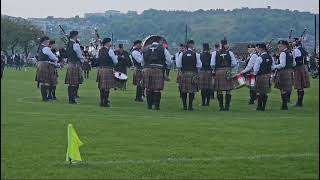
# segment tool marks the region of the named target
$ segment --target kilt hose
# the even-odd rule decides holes
[[[126,86],[127,80],[120,80],[116,79],[115,82],[115,87],[118,88],[122,89],[126,89]]]
[[[159,91],[164,89],[164,76],[162,68],[144,68],[143,71],[143,76],[142,85],[146,90],[151,91]]]
[[[103,89],[108,90],[115,87],[115,80],[113,68],[109,67],[99,67],[97,73],[97,77],[96,82],[98,83],[98,87],[100,90]]]
[[[133,85],[138,86],[136,85],[141,85],[141,80],[142,82],[143,76],[142,69],[139,69],[135,68],[135,70],[133,74]]]
[[[309,73],[308,75],[307,67],[304,65],[296,67],[295,66],[294,73],[294,88],[300,90],[304,89],[305,88],[309,88],[310,86]]]
[[[190,71],[182,71],[181,73],[177,79],[179,83],[179,89],[181,93],[193,93],[198,91],[198,79],[196,78],[198,74],[196,73],[198,72]]]
[[[260,94],[267,94],[271,92],[271,83],[270,78],[271,80],[271,74],[264,74],[262,75],[257,75],[256,78],[256,92]]]
[[[53,65],[48,63],[49,62],[39,62],[38,68],[37,68],[35,80],[40,83],[42,83],[46,85],[52,85],[57,83],[57,81],[55,77],[56,76],[55,69]]]
[[[283,70],[278,70],[275,77],[275,83],[274,87],[283,91],[290,92],[291,92],[292,88],[292,69],[281,69]]]
[[[75,86],[81,84],[82,84],[83,80],[83,72],[80,64],[68,63],[68,65],[65,78],[65,84],[69,84],[71,86]]]
[[[210,89],[212,90],[214,86],[213,84],[213,80],[212,71],[200,71],[199,74],[199,79],[198,88],[201,89]]]
[[[225,68],[220,68],[216,69],[215,76],[214,90],[217,91],[225,91],[232,90],[233,88],[233,80],[231,79],[228,80],[226,77],[226,73],[227,71],[231,71],[231,68],[227,67]]]

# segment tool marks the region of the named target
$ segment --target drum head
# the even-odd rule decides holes
[[[116,78],[120,80],[127,80],[127,78],[128,78],[126,74],[119,72],[114,72],[115,79]]]
[[[162,37],[157,35],[153,35],[146,37],[143,41],[142,45],[145,49],[146,48],[149,46],[154,42],[158,42],[163,41],[164,45],[165,43],[167,47],[168,44],[165,38]]]

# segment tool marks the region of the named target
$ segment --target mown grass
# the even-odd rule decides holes
[[[111,108],[102,108],[98,106],[99,94],[95,80],[95,71],[91,72],[90,79],[85,81],[80,88],[80,97],[78,105],[68,105],[67,100],[67,92],[66,87],[63,83],[65,72],[60,70],[59,84],[57,91],[58,101],[45,103],[40,101],[40,93],[34,81],[35,69],[30,69],[26,72],[6,69],[5,76],[1,81],[1,178],[14,179],[106,179],[114,178],[119,179],[160,179],[197,179],[201,178],[218,179],[235,178],[248,179],[278,179],[282,178],[297,179],[319,179],[318,165],[319,131],[319,96],[319,80],[312,80],[312,87],[307,89],[303,108],[290,107],[289,111],[280,111],[280,95],[277,89],[273,89],[269,99],[266,112],[255,112],[255,106],[247,105],[248,91],[245,87],[233,92],[231,112],[219,112],[216,98],[208,108],[199,107],[201,95],[197,94],[194,112],[186,112],[182,110],[175,80],[175,73],[171,73],[171,81],[167,82],[163,95],[160,111],[151,111],[146,109],[145,103],[138,103],[133,101],[135,95],[134,88],[129,80],[127,91],[111,91]],[[73,123],[84,145],[81,149],[83,163],[70,166],[65,162],[68,123]],[[296,101],[296,93],[292,92],[292,101]]]

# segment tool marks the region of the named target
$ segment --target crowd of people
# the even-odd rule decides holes
[[[92,66],[97,66],[96,80],[100,94],[100,107],[110,107],[110,91],[115,88],[126,89],[127,80],[115,78],[115,71],[128,75],[127,68],[134,67],[133,84],[136,88],[135,102],[142,102],[146,99],[148,109],[160,110],[161,92],[164,88],[165,80],[168,80],[170,70],[173,66],[178,70],[176,82],[177,82],[183,110],[193,111],[193,102],[197,91],[201,91],[202,106],[209,106],[211,98],[217,98],[220,111],[229,111],[232,97],[232,91],[235,87],[235,76],[245,76],[249,84],[255,83],[249,87],[250,104],[257,104],[257,111],[265,111],[272,84],[281,91],[282,110],[288,110],[288,105],[293,87],[297,90],[298,99],[295,107],[303,107],[304,89],[310,87],[308,61],[308,54],[302,46],[301,41],[297,38],[291,43],[282,39],[278,43],[278,53],[270,55],[268,44],[262,43],[248,45],[248,56],[242,60],[246,65],[235,74],[231,73],[237,66],[238,70],[240,61],[230,49],[226,39],[222,40],[211,49],[209,43],[204,43],[200,54],[195,49],[195,42],[191,39],[185,44],[181,44],[179,50],[175,55],[171,55],[166,42],[161,40],[153,42],[146,47],[141,40],[135,40],[129,53],[121,43],[115,51],[110,38],[98,39],[94,48],[79,45],[79,31],[70,31],[69,40],[65,47],[56,51],[55,41],[46,36],[41,38],[37,54],[37,70],[35,80],[41,92],[42,100],[47,101],[57,99],[55,91],[58,81],[58,68],[66,67],[65,83],[68,87],[69,104],[77,104],[79,86],[88,78]],[[22,56],[16,53],[10,57],[1,52],[1,76],[5,63],[9,64],[7,59],[12,59],[18,69],[20,69]]]

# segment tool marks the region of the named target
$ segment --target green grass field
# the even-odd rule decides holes
[[[307,89],[303,108],[290,107],[289,111],[280,111],[280,95],[278,90],[273,89],[269,99],[266,112],[255,112],[255,106],[247,105],[248,89],[244,88],[233,92],[231,112],[219,112],[216,98],[209,108],[200,106],[200,93],[196,96],[194,112],[186,112],[182,110],[175,80],[175,73],[170,74],[172,81],[166,83],[161,104],[161,111],[151,111],[146,109],[146,104],[133,101],[135,94],[134,88],[129,80],[127,91],[111,91],[111,108],[103,108],[98,106],[99,94],[95,80],[96,72],[91,70],[91,77],[80,86],[78,105],[68,105],[67,100],[67,87],[63,84],[65,72],[60,70],[57,92],[59,100],[46,103],[40,101],[40,93],[34,81],[35,69],[29,68],[27,72],[5,69],[5,75],[1,82],[1,178],[16,179],[129,179],[224,179],[228,178],[255,179],[319,179],[318,161],[319,157],[319,118],[319,84],[318,79],[312,81],[312,88]],[[67,144],[67,123],[72,123],[76,129],[80,138],[84,143],[80,150],[84,163],[69,166],[65,159]],[[292,103],[297,99],[296,92],[292,92]]]

